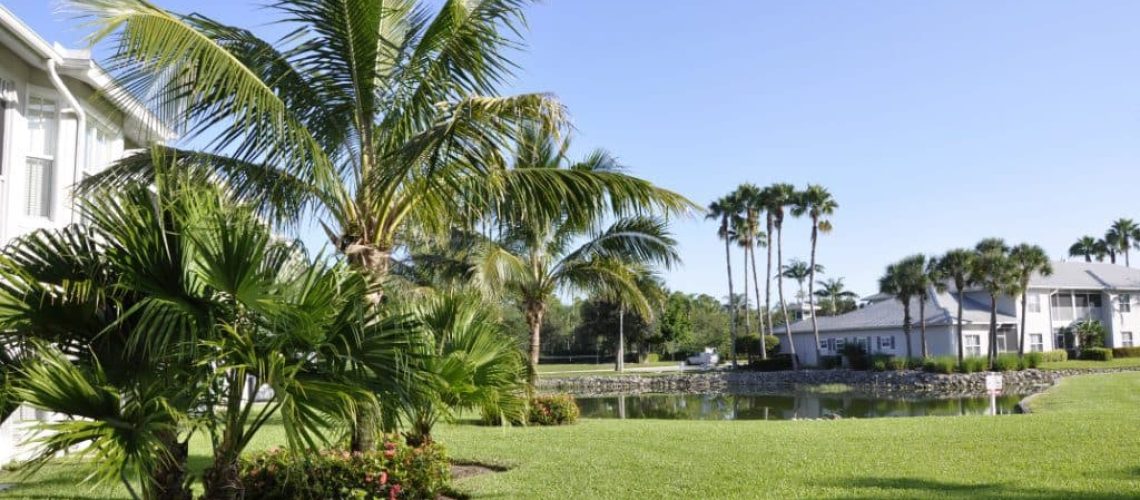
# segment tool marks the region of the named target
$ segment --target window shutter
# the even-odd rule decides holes
[[[51,205],[52,161],[33,158],[28,158],[27,163],[26,206],[26,214],[32,216],[49,217]]]

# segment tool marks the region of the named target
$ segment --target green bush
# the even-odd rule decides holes
[[[820,359],[819,368],[824,369],[831,369],[840,368],[842,365],[842,360],[841,356],[833,355],[821,355]]]
[[[767,360],[753,360],[743,368],[752,371],[761,371],[763,372],[792,370],[792,359],[790,354],[779,354],[769,357]]]
[[[1126,347],[1122,348],[1116,348],[1112,349],[1112,353],[1114,358],[1119,358],[1140,357],[1140,347]]]
[[[905,370],[910,369],[912,360],[908,358],[904,357],[890,357],[887,361],[887,368],[894,371],[901,371]]]
[[[655,363],[660,361],[660,355],[657,353],[648,353],[645,359],[646,364],[647,363]]]
[[[1094,347],[1083,349],[1080,354],[1080,358],[1084,360],[1109,361],[1113,359],[1113,351],[1107,348]]]
[[[393,498],[434,499],[445,493],[449,489],[451,478],[450,465],[443,447],[435,442],[416,447],[408,447],[394,438],[386,441],[379,451],[364,453],[329,449],[316,454],[295,454],[276,449],[243,457],[239,465],[239,477],[245,498],[280,500],[303,498],[351,499],[381,500]]]
[[[1061,349],[1056,350],[1048,351],[1042,353],[1042,357],[1041,361],[1044,363],[1055,362],[1063,362],[1068,360],[1068,351]]]
[[[1039,367],[1043,361],[1043,353],[1039,352],[1030,352],[1025,354],[1023,366],[1022,368],[1031,368],[1035,369]]]
[[[1021,362],[1016,354],[1003,354],[996,357],[994,364],[994,370],[1002,372],[1015,371],[1019,370],[1021,367]]]
[[[960,371],[964,373],[974,373],[986,371],[988,370],[988,362],[986,358],[982,357],[968,357],[963,360],[960,367]]]
[[[572,396],[568,394],[537,396],[530,400],[529,423],[544,426],[572,424],[577,421],[580,414],[580,410]]]
[[[930,373],[949,374],[955,372],[957,363],[956,358],[949,356],[929,357],[923,362],[923,371]]]
[[[871,370],[878,372],[883,372],[888,370],[890,361],[893,357],[885,354],[875,354],[871,356]]]

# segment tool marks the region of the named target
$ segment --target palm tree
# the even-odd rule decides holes
[[[815,296],[825,299],[830,308],[830,314],[834,315],[838,314],[840,303],[845,300],[850,300],[858,297],[855,293],[846,289],[843,278],[833,278],[820,282],[821,288],[822,289],[815,291]]]
[[[973,263],[977,253],[967,249],[955,249],[949,251],[937,260],[941,275],[947,278],[954,283],[957,302],[957,350],[959,365],[964,361],[963,336],[963,305],[965,289],[973,284]]]
[[[927,259],[923,256],[926,261],[921,278],[921,286],[918,294],[920,314],[920,337],[922,358],[928,358],[928,347],[926,337],[926,318],[925,314],[926,302],[930,299],[931,291],[941,292],[945,290],[944,276],[942,274],[937,259],[933,258]]]
[[[903,321],[903,332],[906,339],[908,359],[913,357],[913,353],[911,337],[912,321],[910,311],[911,299],[921,294],[925,262],[925,257],[921,255],[912,255],[888,266],[884,274],[879,281],[879,288],[881,293],[890,294],[903,305],[904,314]]]
[[[1115,264],[1120,246],[1120,235],[1111,229],[1106,232],[1104,237],[1098,241],[1098,254],[1106,254],[1110,259],[1110,263]]]
[[[1098,247],[1098,240],[1091,236],[1086,235],[1077,240],[1068,250],[1070,257],[1083,257],[1086,262],[1091,262],[1094,256],[1098,256],[1101,250]]]
[[[797,300],[805,301],[808,294],[804,289],[804,282],[809,280],[815,274],[824,274],[825,268],[821,265],[817,264],[809,266],[806,262],[797,259],[793,259],[787,264],[781,267],[781,275],[785,278],[792,279],[797,282],[798,288],[796,295]]]
[[[1120,218],[1113,222],[1109,231],[1117,236],[1119,246],[1116,248],[1123,253],[1125,260],[1125,266],[1130,268],[1130,263],[1129,258],[1130,250],[1134,243],[1140,240],[1140,225],[1137,225],[1132,219]]]
[[[717,234],[725,243],[725,254],[727,273],[729,298],[734,297],[734,292],[731,261],[731,243],[734,238],[731,222],[734,216],[738,211],[738,200],[731,195],[720,198],[708,206],[706,218],[711,219],[719,219],[720,223]],[[730,356],[734,367],[737,366],[736,344],[737,330],[736,308],[730,308],[730,318]]]
[[[743,253],[742,259],[743,267],[743,301],[744,334],[748,336],[751,332],[751,325],[748,290],[749,276],[749,251],[755,241],[750,236],[750,232],[745,218],[738,214],[732,218],[732,224],[733,228],[732,232],[733,240],[741,249]]]
[[[1014,268],[1015,290],[1021,293],[1021,320],[1018,347],[1019,358],[1024,356],[1025,335],[1027,315],[1027,295],[1030,279],[1035,273],[1044,276],[1052,275],[1053,270],[1046,252],[1040,246],[1023,243],[1015,247],[1010,251],[1009,258]]]
[[[760,217],[765,211],[760,195],[761,191],[758,187],[750,183],[745,183],[738,187],[735,193],[736,197],[743,203],[745,227],[752,242],[748,248],[752,271],[752,278],[760,332],[761,347],[760,351],[761,359],[767,359],[766,336],[772,333],[772,326],[770,308],[770,304],[765,303],[764,311],[760,313],[761,305],[760,292],[755,252],[756,247],[768,247],[768,233],[760,229]],[[769,266],[765,281],[765,289],[767,290],[770,273],[770,257]],[[768,333],[764,331],[767,324]]]
[[[1007,293],[1015,286],[1014,269],[1009,258],[1009,248],[1001,238],[987,238],[978,243],[975,248],[976,254],[971,272],[971,280],[979,285],[989,293],[991,301],[990,308],[990,325],[988,357],[991,371],[997,355],[996,347],[997,341],[997,301],[998,297]]]
[[[800,193],[793,208],[793,214],[797,216],[808,215],[812,221],[811,240],[811,247],[808,284],[809,288],[808,293],[809,306],[812,312],[812,325],[815,343],[816,359],[820,359],[818,322],[815,313],[815,296],[814,292],[815,276],[817,271],[816,258],[818,239],[819,233],[829,233],[832,228],[830,217],[838,207],[838,204],[827,189],[819,185],[809,185],[806,190]]]
[[[759,197],[769,217],[768,221],[769,225],[767,235],[776,234],[777,264],[778,269],[783,267],[782,252],[782,230],[787,207],[791,206],[797,196],[793,185],[785,183],[776,183],[763,189]],[[793,370],[799,370],[799,365],[792,337],[786,302],[783,291],[783,273],[777,273],[776,280],[781,309],[783,316],[787,342],[792,361]],[[769,270],[771,252],[769,246]]]
[[[619,308],[619,322],[615,371],[624,373],[625,343],[625,316],[628,303],[645,302],[648,307],[639,311],[646,322],[652,322],[656,312],[664,307],[667,295],[660,278],[649,269],[639,265],[632,265],[629,270],[633,275],[631,279],[635,282],[635,287],[631,289],[622,287],[602,291],[599,295],[618,302]]]
[[[143,104],[163,123],[180,123],[184,137],[214,136],[201,151],[160,147],[134,154],[84,182],[86,186],[120,187],[127,181],[153,182],[156,162],[172,164],[205,178],[223,181],[232,196],[254,203],[269,220],[295,226],[304,215],[315,214],[334,247],[373,282],[371,302],[379,304],[395,255],[406,245],[405,236],[415,231],[442,234],[494,212],[497,219],[532,218],[551,220],[565,216],[589,220],[612,214],[644,213],[652,207],[673,211],[689,204],[682,197],[612,169],[513,169],[504,159],[506,145],[524,143],[515,158],[565,159],[565,147],[550,149],[526,137],[555,135],[569,126],[562,106],[548,94],[500,96],[497,88],[510,77],[514,65],[505,54],[520,43],[513,36],[523,23],[523,0],[444,0],[440,2],[351,0],[337,2],[287,1],[272,3],[282,22],[297,28],[278,45],[261,39],[246,29],[229,26],[198,14],[176,14],[139,0],[71,0],[95,31],[91,43],[112,37],[118,50],[107,61],[131,95],[148,97]],[[370,425],[373,416],[362,414],[358,425]],[[603,152],[589,159],[611,163]]]

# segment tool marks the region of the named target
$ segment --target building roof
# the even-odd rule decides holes
[[[1049,276],[1034,275],[1030,282],[1030,286],[1034,288],[1111,290],[1140,290],[1140,270],[1117,264],[1098,262],[1069,261],[1052,263],[1053,273]]]
[[[902,303],[897,300],[891,299],[872,303],[854,311],[836,316],[820,316],[816,318],[820,332],[871,329],[902,328],[904,309]],[[931,294],[926,303],[926,322],[928,326],[950,325],[956,323],[957,301],[955,294],[947,292]],[[963,301],[963,322],[967,324],[989,324],[989,305],[966,297]],[[812,333],[811,319],[794,322],[791,327],[793,333]],[[910,305],[912,322],[916,329],[920,321],[919,312],[919,299],[913,298]],[[1016,322],[1015,317],[998,312],[997,323],[1012,323]]]
[[[173,139],[176,134],[165,124],[161,123],[145,106],[116,83],[112,77],[92,59],[88,50],[67,49],[55,44],[50,44],[4,6],[0,6],[0,43],[9,48],[32,67],[43,67],[48,60],[54,61],[59,69],[60,74],[82,82],[104,93],[108,98],[108,102],[121,109],[131,118],[134,125],[129,132],[142,142],[150,140],[163,141]]]

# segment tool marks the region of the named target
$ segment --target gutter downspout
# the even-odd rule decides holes
[[[77,117],[73,177],[71,184],[72,188],[78,183],[80,170],[84,167],[86,124],[86,114],[78,101],[66,86],[58,74],[56,60],[50,58],[46,60],[49,77],[54,87],[68,102],[71,107],[60,112],[72,111]],[[75,196],[70,196],[71,210],[71,223],[76,221]]]

